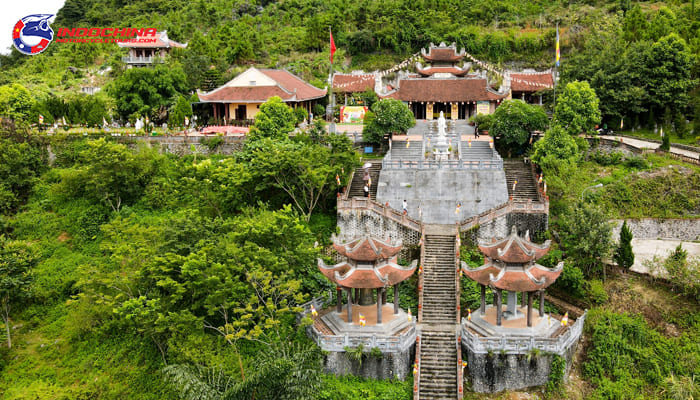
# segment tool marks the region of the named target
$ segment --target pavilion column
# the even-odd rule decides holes
[[[229,104],[224,103],[224,107],[225,119],[225,124],[228,124],[229,118]]]
[[[502,292],[500,289],[496,289],[495,292],[496,311],[497,313],[496,318],[497,316],[497,326],[501,326],[502,314]]]
[[[542,101],[542,95],[539,95],[539,105],[541,106],[543,104]]]
[[[395,315],[399,313],[399,299],[398,282],[395,286],[394,284],[394,313]]]
[[[360,303],[359,302],[360,297],[359,292],[360,294],[360,290],[359,288],[355,288],[354,291],[354,299],[353,303],[356,304]]]
[[[382,305],[386,305],[387,301],[387,292],[386,288],[383,288],[382,291],[382,297],[381,295],[382,301]]]
[[[212,103],[213,109],[214,118],[215,120],[218,119],[218,104],[216,103]]]
[[[544,289],[541,289],[539,292],[539,316],[542,317],[544,316],[544,307],[545,293]]]
[[[337,292],[337,312],[339,315],[342,311],[342,290],[339,286],[336,288]]]
[[[352,318],[352,290],[350,287],[347,292],[347,304],[346,308],[347,312],[347,320],[348,324],[352,324],[353,323]]]
[[[521,303],[522,305],[526,304],[527,300],[527,293],[529,292],[522,292],[522,299]]]
[[[383,291],[385,294],[385,290],[382,289],[384,288],[378,288],[377,291],[377,324],[382,324],[382,308],[383,304],[381,300],[381,299],[383,295]]]
[[[485,315],[486,309],[486,304],[485,300],[486,296],[486,286],[484,285],[480,285],[481,293],[480,300],[481,302],[480,307],[480,311],[482,316]]]
[[[527,310],[527,325],[528,327],[532,327],[532,310],[533,296],[533,292],[527,292],[527,305],[528,303]]]

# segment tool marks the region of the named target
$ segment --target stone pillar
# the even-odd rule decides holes
[[[339,286],[335,289],[337,289],[337,312],[339,315],[342,311],[342,290]]]
[[[378,287],[377,292],[377,325],[382,324],[382,308],[383,304],[381,300],[382,296],[383,289]]]
[[[527,303],[527,293],[529,292],[522,292],[522,297],[521,304],[523,305]]]
[[[213,103],[212,105],[213,107],[214,120],[218,119],[218,105],[217,103]]]
[[[531,292],[527,292],[527,325],[528,327],[532,327],[532,313],[533,293]]]
[[[382,297],[381,295],[382,300],[382,304],[385,305],[387,302],[387,292],[386,288],[382,288]]]
[[[359,301],[359,305],[363,306],[372,305],[374,302],[373,290],[370,288],[361,288],[360,291]],[[380,299],[378,299],[378,303],[381,303]]]
[[[347,304],[346,308],[347,312],[347,320],[348,324],[352,324],[352,289],[348,287],[347,296]]]
[[[539,308],[539,316],[542,317],[544,316],[544,307],[545,293],[544,289],[541,289],[539,292],[539,303],[540,301]]]
[[[398,282],[395,286],[394,284],[394,315],[398,314],[399,312],[399,297]]]
[[[480,285],[481,292],[481,296],[480,298],[481,302],[480,307],[480,311],[482,316],[485,315],[486,309],[486,304],[485,300],[486,294],[486,286],[484,285]]]
[[[228,124],[229,120],[229,104],[224,103],[225,120],[225,125]]]
[[[496,309],[497,315],[497,326],[501,326],[502,312],[502,292],[500,289],[496,289],[495,294]]]
[[[360,296],[359,298],[360,289],[356,288],[354,290],[354,299],[353,303],[358,305]]]
[[[507,299],[508,301],[506,313],[508,314],[508,318],[512,318],[517,316],[518,312],[517,308],[518,302],[518,297],[516,292],[511,291],[507,291]]]

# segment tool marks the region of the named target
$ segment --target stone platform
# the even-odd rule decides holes
[[[555,334],[560,325],[560,321],[546,315],[540,318],[538,310],[533,309],[532,316],[532,327],[528,327],[526,317],[527,307],[518,307],[519,316],[521,313],[523,317],[512,319],[508,319],[503,318],[501,326],[497,326],[496,306],[487,306],[484,316],[478,309],[472,312],[472,317],[471,321],[464,320],[464,326],[471,329],[478,334],[485,337],[499,337],[505,335],[512,337],[524,336],[525,337],[531,337],[548,338]],[[502,306],[504,313],[507,306]]]

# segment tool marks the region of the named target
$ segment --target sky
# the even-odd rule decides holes
[[[8,54],[12,45],[12,30],[17,21],[26,16],[32,14],[56,14],[66,1],[64,0],[3,0],[2,11],[0,14],[0,53],[4,54]]]

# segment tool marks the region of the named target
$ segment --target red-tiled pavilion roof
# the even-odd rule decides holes
[[[534,92],[553,87],[553,78],[551,72],[543,72],[539,73],[511,73],[511,90],[519,92]]]
[[[437,73],[448,73],[452,74],[456,76],[464,76],[469,72],[469,68],[462,69],[455,67],[429,67],[423,68],[417,64],[416,68],[419,73],[425,76],[431,76]]]
[[[414,261],[410,266],[406,267],[401,266],[393,262],[383,262],[377,266],[370,264],[357,264],[346,262],[342,262],[333,266],[328,266],[320,259],[318,259],[318,266],[320,271],[330,280],[340,286],[352,288],[379,288],[395,285],[407,279],[415,272],[417,265],[417,261]]]
[[[454,43],[450,46],[446,46],[442,42],[439,47],[431,43],[429,47],[427,54],[424,48],[421,50],[422,56],[427,60],[435,62],[455,62],[461,60],[466,54],[463,49],[459,54]]]
[[[480,244],[478,249],[488,258],[494,260],[500,260],[508,264],[519,263],[526,263],[537,260],[544,256],[549,251],[550,241],[547,241],[540,246],[531,242],[528,234],[523,238],[517,235],[517,228],[513,226],[510,235],[503,239],[487,244]]]
[[[275,81],[277,85],[261,86],[248,86],[244,87],[224,85],[209,92],[198,92],[199,99],[203,102],[224,103],[261,103],[266,101],[273,96],[279,96],[285,102],[297,102],[311,100],[320,98],[326,95],[326,90],[316,88],[288,71],[282,70],[261,69],[259,71]]]
[[[462,263],[462,270],[465,275],[483,285],[497,288],[503,290],[518,292],[529,292],[544,289],[553,283],[558,278],[562,271],[563,267],[563,262],[552,269],[547,268],[538,264],[529,264],[521,268],[509,266],[505,268],[502,264],[491,261],[480,267],[473,269],[468,267],[466,263]]]
[[[333,77],[333,86],[334,90],[338,90],[339,92],[346,93],[363,92],[369,89],[374,89],[375,85],[375,78],[373,74],[361,74],[357,75],[353,74],[339,74],[335,73]]]
[[[180,43],[168,38],[166,30],[162,32],[157,32],[155,36],[155,41],[152,41],[150,36],[146,37],[141,37],[137,36],[136,39],[150,39],[142,42],[135,41],[133,42],[119,42],[117,43],[119,47],[132,48],[186,48],[187,44]]]
[[[338,253],[352,260],[372,262],[381,259],[389,259],[395,256],[401,250],[402,242],[401,239],[394,243],[387,242],[368,236],[357,238],[345,243],[341,243],[339,239],[333,236],[334,247]]]
[[[483,101],[504,99],[506,95],[499,95],[487,90],[487,79],[462,78],[448,79],[420,78],[418,79],[408,79],[400,81],[400,89],[382,98],[393,98],[405,101],[448,102]]]

